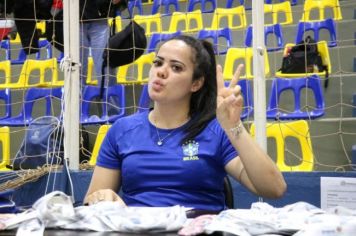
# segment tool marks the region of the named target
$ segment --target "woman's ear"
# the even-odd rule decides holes
[[[197,92],[203,85],[205,80],[204,77],[201,77],[200,79],[193,81],[191,89],[192,92]]]

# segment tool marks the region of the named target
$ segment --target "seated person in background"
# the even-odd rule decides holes
[[[262,197],[271,198],[281,197],[286,189],[286,184],[282,175],[271,158],[257,144],[242,125],[240,117],[243,107],[241,89],[237,84],[242,66],[238,68],[228,88],[224,86],[221,66],[216,66],[214,52],[211,43],[183,35],[164,42],[158,50],[149,74],[149,94],[155,105],[150,111],[135,114],[120,119],[110,128],[102,145],[89,188],[84,200],[85,204],[93,204],[99,201],[118,201],[128,206],[153,206],[157,207],[179,205],[196,209],[217,212],[226,209],[223,188],[224,177],[228,174],[245,186],[252,192]],[[122,198],[116,194],[122,189]]]

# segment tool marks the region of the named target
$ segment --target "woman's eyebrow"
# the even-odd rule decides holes
[[[180,64],[185,67],[185,65],[182,61],[173,59],[171,59],[170,62],[173,63],[171,62]],[[157,58],[164,61],[165,58],[161,56],[157,55],[156,58]]]
[[[172,59],[174,60],[170,60],[171,62],[180,64],[184,66],[186,65],[181,61],[177,60]]]

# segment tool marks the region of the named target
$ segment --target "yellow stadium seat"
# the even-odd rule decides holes
[[[37,29],[39,30],[41,35],[45,34],[46,30],[46,22],[44,21],[40,21],[36,23],[36,29]]]
[[[6,170],[8,170],[8,168],[6,168],[6,165],[10,165],[10,131],[9,127],[5,126],[1,127],[0,128],[0,140],[2,147],[2,153],[0,165],[0,169],[1,171]]]
[[[0,88],[18,88],[41,87],[49,87],[64,86],[64,80],[58,80],[58,67],[56,58],[52,58],[45,60],[40,60],[28,59],[24,62],[19,78],[17,82],[12,82],[4,84],[0,84]],[[39,77],[35,83],[30,83],[33,77],[32,73],[38,71],[39,73]],[[46,81],[47,74],[45,74],[50,70],[52,77],[50,81]]]
[[[87,62],[87,71],[86,84],[89,85],[97,85],[98,83],[98,81],[97,80],[93,80],[93,76],[92,75],[94,66],[94,62],[92,57],[90,56],[89,55]]]
[[[138,24],[142,26],[144,26],[146,36],[149,36],[153,34],[154,33],[161,33],[162,31],[162,29],[161,14],[159,13],[152,15],[135,15],[134,17],[134,21]],[[157,29],[154,29],[154,25],[155,27]]]
[[[21,39],[19,33],[16,33],[16,35],[14,39],[10,39],[10,43],[13,44],[20,44],[21,43]]]
[[[264,13],[272,13],[272,24],[276,24],[278,23],[282,25],[292,24],[293,23],[293,19],[292,12],[291,3],[288,1],[284,1],[284,2],[272,4],[264,4]],[[285,17],[285,21],[279,23],[278,16],[280,13],[284,13]]]
[[[325,20],[325,9],[327,8],[331,8],[333,12],[333,19],[336,20],[343,20],[342,16],[339,0],[306,0],[304,4],[304,8],[302,17],[302,21],[312,21],[310,16],[310,12],[314,9],[317,9],[319,14],[319,18],[313,20],[317,21],[321,20]]]
[[[11,61],[9,60],[5,60],[0,62],[0,71],[2,71],[4,75],[4,77],[0,79],[2,80],[0,81],[4,81],[4,83],[0,85],[1,88],[6,88],[9,83],[10,85],[11,81]]]
[[[129,65],[120,66],[117,73],[117,83],[122,84],[143,84],[148,82],[148,78],[143,76],[148,73],[144,73],[145,66],[148,66],[148,68],[151,66],[153,61],[155,57],[155,52],[150,52],[152,53],[145,54],[132,63],[128,64]],[[131,75],[129,75],[129,73],[131,69],[133,69],[131,70],[137,69],[136,73]]]
[[[101,125],[98,131],[97,135],[93,149],[89,162],[90,165],[95,165],[97,160],[97,156],[98,156],[101,145],[107,133],[107,132],[111,126],[112,125]]]
[[[314,161],[314,157],[312,147],[311,139],[309,131],[309,127],[308,123],[304,120],[295,121],[284,123],[279,123],[267,124],[266,136],[275,139],[276,143],[277,156],[276,163],[280,171],[313,171]],[[288,137],[292,137],[296,138],[299,142],[301,149],[302,157],[299,159],[300,163],[299,165],[287,165],[285,161],[285,153],[286,149],[285,140]],[[251,126],[250,132],[252,136],[255,136],[255,126],[253,123]]]
[[[225,80],[231,80],[237,67],[237,65],[235,65],[235,61],[238,60],[244,60],[243,64],[245,65],[245,74],[241,74],[240,78],[243,79],[253,79],[252,65],[253,55],[253,48],[229,48],[226,55],[225,60],[223,74]],[[268,76],[270,73],[270,67],[266,49],[264,53],[265,65],[265,76]]]
[[[278,77],[291,78],[296,78],[309,76],[315,74],[325,78],[326,74],[330,75],[332,71],[331,68],[332,67],[329,52],[328,46],[326,41],[320,41],[318,42],[317,43],[317,47],[322,59],[323,65],[327,66],[327,72],[326,71],[311,73],[282,73],[281,71],[277,71],[275,75]],[[284,55],[287,55],[288,50],[296,44],[286,44],[284,51]]]
[[[122,29],[122,21],[121,16],[116,16],[115,19],[115,32],[120,32]],[[109,26],[111,27],[113,22],[113,18],[109,18],[108,21]]]
[[[227,19],[227,26],[232,30],[244,28],[248,25],[247,24],[246,15],[244,6],[237,6],[239,7],[229,8],[216,8],[213,14],[212,22],[211,27],[210,29],[215,30],[223,28],[227,27],[226,26],[226,24],[221,24],[224,23],[223,19]],[[236,19],[237,18],[240,20],[236,21]]]
[[[171,17],[168,33],[174,33],[180,30],[181,31],[186,33],[190,33],[197,32],[202,29],[203,29],[203,22],[202,13],[200,9],[190,12],[173,12],[172,16]]]

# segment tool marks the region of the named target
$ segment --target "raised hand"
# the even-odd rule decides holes
[[[221,126],[225,131],[229,130],[234,127],[235,127],[241,122],[240,119],[243,107],[243,98],[241,94],[241,87],[237,84],[242,70],[244,66],[243,64],[240,64],[236,70],[233,77],[230,82],[228,87],[225,87],[223,77],[222,68],[219,64],[217,67],[217,108],[216,112],[217,118]]]

